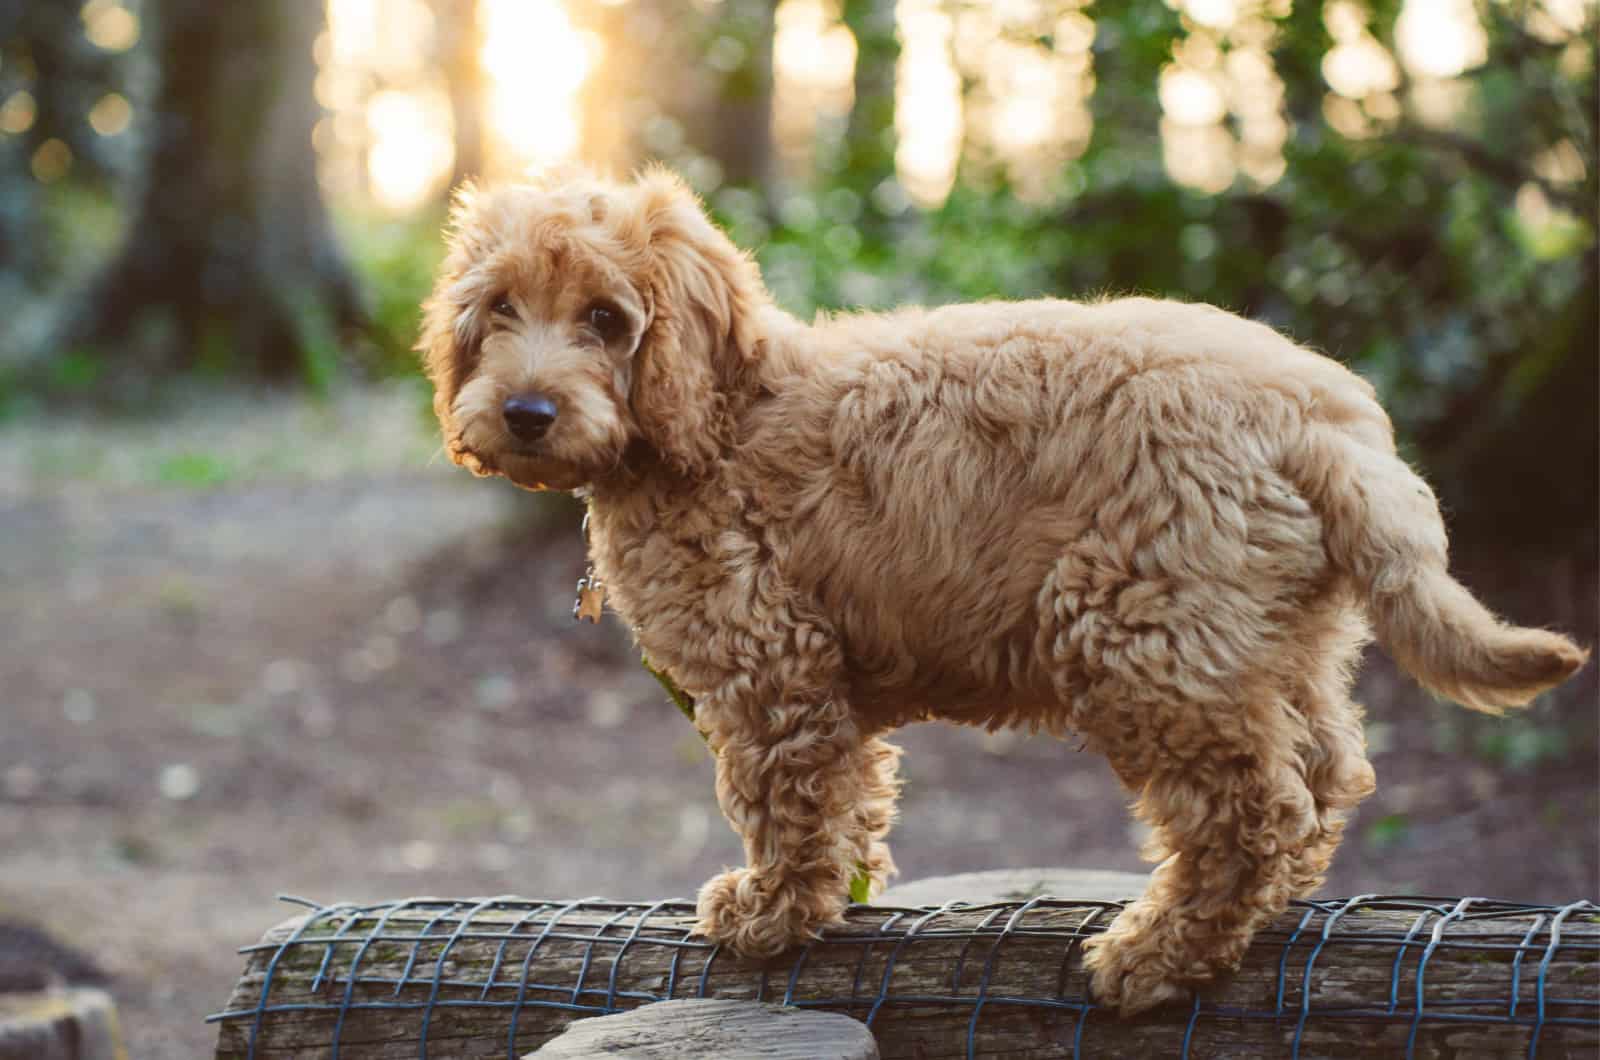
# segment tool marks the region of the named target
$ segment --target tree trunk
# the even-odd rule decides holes
[[[90,109],[106,92],[123,87],[118,77],[120,60],[87,43],[78,3],[28,3],[15,0],[0,1],[0,97],[25,87],[33,97],[35,109],[30,126],[19,134],[0,134],[0,184],[6,189],[0,197],[0,274],[0,307],[5,313],[9,299],[48,289],[51,280],[62,268],[62,254],[43,216],[39,182],[30,171],[35,152],[47,141],[60,140],[70,149],[72,162],[65,176],[77,182],[102,182],[116,177],[113,161],[117,153],[107,138],[95,133],[86,117]]]
[[[136,359],[138,369],[184,369],[203,362],[212,367],[279,377],[327,369],[338,328],[358,324],[363,316],[357,285],[341,253],[319,190],[311,134],[320,113],[313,95],[312,43],[326,20],[322,0],[269,0],[235,5],[203,0],[152,0],[146,11],[161,78],[150,120],[147,161],[123,246],[93,281],[57,331],[56,348],[105,347]]]
[[[845,0],[842,19],[856,40],[857,53],[853,84],[854,100],[845,137],[843,179],[865,193],[895,174],[894,139],[896,69],[900,50],[892,0]]]
[[[714,7],[671,0],[639,0],[625,5],[570,4],[579,23],[608,42],[599,66],[590,77],[582,99],[583,145],[589,159],[608,170],[621,173],[647,159],[658,159],[678,168],[703,191],[713,191],[718,184],[742,185],[766,193],[771,174],[772,49],[775,5],[768,0],[726,0]],[[694,164],[701,158],[716,162],[718,179],[712,180]]]
[[[685,80],[686,91],[670,94],[667,104],[683,127],[689,145],[722,167],[722,183],[764,189],[771,175],[771,123],[773,119],[773,5],[766,0],[726,0],[713,17],[691,14],[694,6],[668,2],[661,8],[678,13],[669,21],[688,60],[700,68]],[[707,62],[707,42],[732,42],[740,61],[716,68]]]
[[[1592,246],[1584,253],[1578,295],[1563,311],[1548,318],[1545,329],[1557,358],[1522,396],[1507,378],[1534,367],[1522,351],[1508,351],[1488,368],[1480,385],[1462,394],[1448,414],[1418,440],[1452,513],[1452,536],[1459,551],[1504,552],[1508,547],[1548,554],[1593,558],[1600,536],[1600,461],[1595,442],[1595,395],[1600,389],[1600,358],[1596,354],[1596,320],[1600,318],[1600,252]]]
[[[727,15],[718,30],[725,28],[747,49],[744,61],[725,74],[716,94],[694,121],[703,150],[721,165],[725,183],[765,190],[771,174],[772,45],[774,32],[774,5],[766,0],[741,0],[727,4]]]
[[[434,0],[434,9],[439,30],[439,60],[448,86],[454,129],[454,163],[450,185],[453,189],[466,180],[481,177],[484,167],[483,90],[480,57],[482,38],[478,14],[479,0]]]

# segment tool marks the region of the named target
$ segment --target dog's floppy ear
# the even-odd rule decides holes
[[[731,437],[727,398],[744,383],[760,351],[755,314],[766,298],[756,267],[706,218],[692,192],[666,170],[654,170],[640,177],[633,188],[638,208],[632,219],[643,230],[631,234],[648,242],[645,288],[654,314],[637,353],[631,399],[634,416],[646,439],[672,467],[690,476],[706,475]]]
[[[424,371],[434,388],[433,407],[444,434],[447,449],[453,461],[480,472],[475,460],[461,448],[451,410],[456,397],[473,368],[487,327],[483,306],[487,278],[481,266],[486,243],[477,214],[483,198],[469,183],[458,191],[448,227],[447,252],[431,292],[424,302],[420,337],[415,349],[421,354]]]

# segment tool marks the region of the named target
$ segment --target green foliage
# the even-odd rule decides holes
[[[221,379],[236,370],[236,353],[226,321],[214,317],[202,327],[196,345],[194,368],[197,374]]]
[[[1549,543],[1595,536],[1594,426],[1597,259],[1596,19],[1564,44],[1546,44],[1522,27],[1522,5],[1477,5],[1489,39],[1488,62],[1461,78],[1466,101],[1451,128],[1428,125],[1408,109],[1361,140],[1342,135],[1325,120],[1322,62],[1331,44],[1320,5],[1300,4],[1280,21],[1272,54],[1291,126],[1282,178],[1262,189],[1239,183],[1215,196],[1179,187],[1164,172],[1156,84],[1185,26],[1166,4],[1096,8],[1094,135],[1085,153],[1056,175],[1053,201],[1025,204],[980,160],[967,159],[954,194],[936,211],[909,207],[882,145],[892,114],[858,69],[858,106],[843,150],[820,150],[810,179],[777,190],[724,187],[710,201],[737,241],[756,249],[774,294],[796,313],[983,298],[1071,297],[1142,293],[1209,302],[1256,317],[1349,364],[1377,384],[1397,424],[1464,520]],[[898,52],[891,21],[872,17],[878,5],[858,1],[844,9],[867,61],[890,65]],[[1399,3],[1378,3],[1369,28],[1393,52]],[[1577,161],[1577,179],[1549,177],[1553,150]],[[1533,488],[1549,499],[1544,519],[1518,519]],[[1532,484],[1527,468],[1552,468]],[[1399,100],[1412,88],[1403,71]]]
[[[434,272],[443,254],[443,208],[403,218],[389,218],[370,213],[348,213],[338,217],[338,229],[366,291],[369,327],[361,339],[359,351],[362,362],[377,375],[403,375],[416,371],[417,360],[414,348],[420,324],[420,305],[432,285]]]
[[[1377,819],[1366,827],[1365,842],[1373,851],[1384,851],[1403,844],[1409,839],[1411,823],[1407,815],[1402,813],[1393,813]]]
[[[158,467],[156,477],[162,483],[198,488],[212,487],[225,483],[233,476],[232,469],[216,457],[203,453],[182,453],[164,459]]]
[[[336,380],[339,357],[339,344],[335,326],[325,303],[317,297],[314,290],[303,287],[290,293],[290,319],[295,323],[296,343],[300,355],[299,377],[315,394],[326,395]]]
[[[96,263],[104,259],[114,250],[124,226],[123,210],[114,192],[103,184],[79,179],[69,179],[32,191],[40,211],[37,221],[44,246],[37,250],[36,267],[23,279],[37,287],[59,278],[74,279],[87,275]]]
[[[1526,774],[1546,766],[1564,762],[1592,761],[1596,753],[1595,736],[1592,725],[1584,723],[1588,716],[1581,712],[1564,712],[1547,698],[1528,711],[1493,717],[1465,713],[1452,706],[1439,706],[1432,727],[1432,748],[1435,752],[1454,757],[1470,755],[1485,764],[1501,771]],[[1578,703],[1584,711],[1593,704]]]
[[[1527,772],[1542,764],[1563,760],[1570,750],[1568,735],[1562,726],[1524,715],[1496,720],[1496,724],[1476,726],[1474,736],[1474,752],[1482,760],[1515,772]]]
[[[94,352],[87,350],[72,350],[49,362],[47,368],[52,388],[62,391],[82,393],[86,392],[96,384],[105,372],[104,360]]]
[[[1074,297],[1140,292],[1209,302],[1260,318],[1354,366],[1379,387],[1399,426],[1463,519],[1565,541],[1593,531],[1597,501],[1593,435],[1600,184],[1595,17],[1566,43],[1549,44],[1527,31],[1524,4],[1477,5],[1488,38],[1488,61],[1462,78],[1466,103],[1448,128],[1423,122],[1408,108],[1361,140],[1342,135],[1326,121],[1323,62],[1332,44],[1321,5],[1294,4],[1278,22],[1271,55],[1290,128],[1281,180],[1210,195],[1177,186],[1164,170],[1157,84],[1187,26],[1170,4],[1095,5],[1093,136],[1083,154],[1055,172],[1046,201],[1023,202],[989,161],[968,159],[956,189],[938,210],[917,209],[894,178],[894,74],[900,50],[891,0],[846,0],[841,13],[858,42],[854,109],[818,128],[814,172],[779,182],[752,156],[768,149],[743,123],[764,96],[771,67],[769,7],[742,2],[668,24],[650,4],[613,13],[607,47],[648,67],[631,27],[650,21],[652,54],[699,53],[705,62],[683,64],[681,83],[630,85],[628,141],[656,150],[693,177],[718,172],[748,181],[713,187],[708,200],[739,244],[756,249],[777,298],[796,313],[987,298]],[[320,390],[349,364],[376,375],[413,373],[419,310],[442,250],[443,207],[400,219],[353,211],[338,217],[343,243],[363,283],[367,323],[359,336],[335,335],[316,298],[290,314],[303,355],[288,368]],[[0,267],[0,294],[73,293],[74,282],[115,247],[123,218],[103,182],[68,179],[45,189],[21,180],[0,201],[38,229],[33,272]],[[199,373],[234,374],[251,371],[226,326],[187,334],[132,332],[125,346],[190,346],[175,363]],[[0,411],[26,383],[68,396],[94,390],[107,354],[52,354],[29,381],[0,365]],[[1393,51],[1399,1],[1371,3],[1370,32]],[[1509,519],[1535,487],[1550,506],[1536,518]],[[56,22],[35,20],[29,33],[44,41]],[[1552,151],[1566,155],[1566,175],[1551,176]]]

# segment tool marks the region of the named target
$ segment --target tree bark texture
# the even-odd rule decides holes
[[[56,344],[119,348],[128,340],[156,345],[167,369],[209,359],[219,366],[283,377],[306,369],[306,356],[328,352],[337,329],[359,323],[363,313],[356,282],[338,246],[318,185],[311,133],[321,112],[314,98],[312,43],[326,22],[322,0],[270,0],[238,5],[201,0],[150,0],[145,24],[153,29],[160,81],[150,121],[147,159],[123,246],[93,282],[60,330]]]
[[[772,55],[775,5],[763,0],[727,0],[713,10],[673,0],[641,0],[625,5],[579,5],[583,24],[609,42],[598,68],[590,78],[582,104],[585,154],[603,168],[623,173],[645,160],[658,159],[679,167],[692,179],[697,175],[690,161],[695,155],[716,162],[721,184],[742,185],[766,192],[771,176]]]
[[[691,139],[722,166],[724,182],[764,190],[770,178],[771,162],[772,55],[775,5],[759,0],[741,0],[728,6],[730,16],[722,23],[747,51],[743,62],[726,72],[702,111],[690,117]]]
[[[895,80],[900,48],[895,25],[894,4],[891,0],[846,0],[842,9],[843,20],[857,41],[857,56],[853,80],[854,98],[845,138],[844,179],[866,193],[895,174],[894,142]]]
[[[439,61],[448,86],[454,131],[454,161],[450,185],[453,189],[466,180],[482,177],[485,162],[484,131],[484,90],[480,59],[483,42],[478,13],[479,0],[432,0],[439,32]]]
[[[868,1024],[884,1058],[1030,1057],[1129,1055],[1209,1057],[1286,1055],[1464,1057],[1510,1054],[1589,1058],[1600,1044],[1600,908],[1586,901],[1563,907],[1518,906],[1481,900],[1366,898],[1296,904],[1259,935],[1239,972],[1189,1005],[1173,1005],[1125,1022],[1088,1000],[1081,944],[1111,921],[1122,903],[1047,899],[918,910],[853,905],[844,925],[817,942],[765,964],[736,958],[691,935],[693,908],[686,904],[421,899],[372,907],[332,907],[280,924],[249,952],[248,965],[222,1015],[217,1057],[288,1057],[337,1049],[348,1060],[425,1054],[430,1058],[521,1056],[560,1034],[571,1020],[673,998],[708,997],[774,1002],[843,1013]]]

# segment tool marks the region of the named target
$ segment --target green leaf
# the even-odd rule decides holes
[[[865,904],[869,902],[871,897],[871,879],[869,870],[865,864],[858,861],[856,867],[856,873],[852,878],[849,889],[849,895],[852,902],[860,904]]]
[[[669,675],[653,666],[647,657],[641,656],[642,665],[662,686],[675,706],[693,723],[695,713],[695,706],[693,698],[676,685]]]

